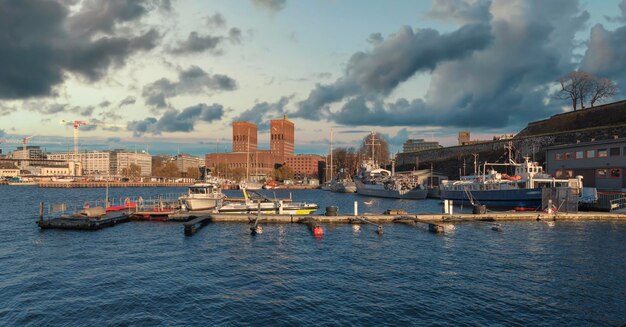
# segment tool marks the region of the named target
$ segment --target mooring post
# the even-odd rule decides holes
[[[39,221],[43,221],[44,209],[44,202],[42,202],[44,201],[40,202],[39,209]]]
[[[354,216],[358,216],[358,201],[354,201]]]
[[[449,200],[449,207],[448,212],[451,216],[453,213],[453,201],[451,200]]]
[[[283,213],[283,200],[281,200],[278,202],[279,206],[279,214],[282,215]]]

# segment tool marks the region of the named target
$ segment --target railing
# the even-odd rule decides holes
[[[611,200],[610,201],[610,211],[620,210],[621,209],[626,208],[626,197],[621,197],[623,198],[619,198]]]

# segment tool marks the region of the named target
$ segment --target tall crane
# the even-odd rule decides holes
[[[25,151],[27,148],[27,141],[32,138],[36,136],[37,135],[30,135],[32,136],[24,137],[22,138],[23,150]]]
[[[75,158],[78,158],[78,130],[81,125],[91,125],[92,123],[84,121],[77,120],[69,121],[65,120],[61,120],[60,124],[68,125],[72,124],[74,129],[74,152]]]

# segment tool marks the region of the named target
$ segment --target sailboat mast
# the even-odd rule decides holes
[[[331,126],[330,133],[330,179],[328,180],[332,180],[333,174],[333,131]]]
[[[247,135],[246,160],[246,182],[249,178],[249,169],[250,161],[249,152],[250,130],[248,127]]]

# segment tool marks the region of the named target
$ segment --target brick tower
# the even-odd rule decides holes
[[[270,127],[270,151],[280,163],[285,163],[287,158],[294,155],[294,124],[288,120],[286,114],[283,119],[275,120],[271,120]]]

